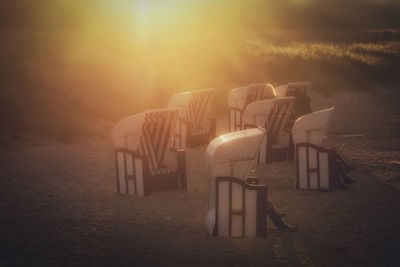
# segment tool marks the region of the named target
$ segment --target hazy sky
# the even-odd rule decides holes
[[[112,23],[129,23],[136,24],[139,20],[157,24],[157,21],[180,24],[205,23],[215,27],[230,27],[241,26],[254,29],[294,28],[393,28],[399,27],[400,23],[398,16],[400,12],[400,1],[388,0],[298,0],[276,1],[249,0],[245,1],[223,0],[182,1],[172,0],[147,1],[143,0],[122,0],[118,1],[94,0],[77,1],[65,0],[1,0],[0,5],[0,27],[5,28],[42,28],[46,29],[59,28],[80,28],[89,23],[107,24]]]

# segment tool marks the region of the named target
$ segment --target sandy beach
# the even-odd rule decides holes
[[[400,117],[399,92],[395,87],[383,86],[374,91],[366,92],[348,92],[344,90],[330,96],[324,96],[315,91],[310,92],[313,110],[335,106],[334,116],[326,143],[335,147],[344,158],[356,168],[349,174],[357,183],[337,192],[293,191],[293,185],[296,175],[295,162],[279,162],[257,166],[256,173],[269,187],[269,198],[278,210],[286,213],[285,221],[298,229],[293,232],[280,232],[268,221],[268,238],[212,238],[207,236],[203,226],[207,210],[208,176],[204,161],[205,146],[187,149],[188,190],[156,193],[144,198],[116,194],[115,162],[110,135],[112,124],[108,122],[92,122],[99,124],[99,135],[79,142],[67,143],[12,134],[0,147],[0,266],[189,266],[400,266],[400,129],[398,125]],[[226,132],[228,123],[224,115],[218,118],[218,134]]]

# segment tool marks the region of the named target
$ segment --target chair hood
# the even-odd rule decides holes
[[[232,161],[249,160],[255,160],[255,156],[259,150],[261,142],[265,134],[265,130],[262,127],[256,128],[230,133],[217,137],[209,144],[205,153],[205,160],[211,172],[213,177],[220,176],[230,176],[232,175],[238,178],[245,179],[250,170],[251,164],[245,169],[238,170],[239,173],[233,174],[225,172],[217,166],[223,164],[228,164]]]
[[[296,120],[293,126],[292,131],[293,140],[295,144],[300,143],[309,143],[320,146],[322,143],[324,138],[332,116],[335,107],[332,107],[327,109],[315,112],[305,115],[301,117]]]

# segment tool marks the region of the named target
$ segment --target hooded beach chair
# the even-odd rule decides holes
[[[179,109],[175,108],[168,108],[164,109],[159,109],[149,110],[123,119],[116,124],[113,130],[113,141],[115,148],[117,179],[117,186],[118,192],[122,193],[142,196],[151,194],[151,192],[186,188],[186,171],[185,154],[184,150],[172,150],[175,125],[178,118]]]
[[[207,215],[205,223],[206,229],[210,236],[226,236],[233,237],[256,236],[266,237],[266,220],[267,186],[254,183],[249,183],[248,176],[251,169],[255,163],[256,157],[265,134],[265,130],[261,128],[254,128],[247,130],[239,131],[222,135],[212,141],[207,148],[205,155],[205,160],[211,176],[209,186],[209,211]]]
[[[291,119],[291,123],[293,124],[295,120],[301,116],[312,112],[310,101],[310,99],[307,94],[307,92],[311,87],[311,82],[293,82],[287,84],[276,87],[275,89],[277,97],[295,97],[296,99],[294,105],[294,111],[293,115]]]
[[[294,97],[276,97],[278,98],[258,101],[248,104],[243,113],[243,129],[254,128],[259,126],[266,129],[266,135],[261,145],[260,152],[258,156],[258,162],[264,164],[273,161],[289,159],[290,139],[291,126],[290,121],[293,111],[293,106],[295,99]]]
[[[183,149],[187,146],[192,147],[204,144],[208,144],[215,136],[216,126],[216,119],[211,117],[210,113],[215,95],[216,89],[213,88],[209,89],[198,90],[191,92],[185,92],[177,94],[171,97],[168,104],[168,107],[177,107],[181,108],[178,122],[176,126],[174,147],[177,149]]]
[[[338,186],[336,176],[336,153],[334,149],[330,149],[324,146],[323,143],[334,109],[332,106],[331,108],[311,113],[303,116],[295,121],[292,131],[293,140],[296,148],[297,174],[297,178],[295,184],[295,188],[306,189],[312,189],[316,190],[321,189],[331,189]]]
[[[284,85],[281,85],[275,88],[276,96],[279,97],[284,97],[295,96],[297,92],[299,92],[306,93],[311,87],[311,83],[309,82],[292,82]]]
[[[229,120],[229,132],[235,132],[233,131],[243,130],[243,113],[247,105],[251,103],[259,100],[270,99],[275,97],[275,91],[272,85],[265,83],[260,83],[232,89],[228,96]]]

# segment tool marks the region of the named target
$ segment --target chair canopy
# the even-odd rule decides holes
[[[167,108],[165,109],[158,109],[148,110],[139,114],[133,115],[119,121],[115,126],[113,130],[113,140],[115,148],[126,148],[137,152],[142,155],[147,155],[149,159],[149,166],[152,171],[160,168],[164,168],[166,164],[166,155],[169,152],[172,145],[175,124],[178,117],[179,109],[177,108]]]
[[[210,142],[205,153],[205,161],[211,175],[210,184],[210,208],[215,207],[215,178],[222,176],[232,176],[245,181],[252,167],[255,162],[257,154],[260,148],[260,145],[265,135],[265,130],[262,128],[254,128],[247,130],[239,131],[222,135]]]
[[[292,131],[293,140],[294,144],[303,143],[308,143],[316,145],[321,146],[331,119],[334,109],[333,107],[327,109],[315,112],[305,115],[301,117],[296,120],[293,126]]]
[[[146,112],[141,113],[129,116],[121,120],[114,126],[112,134],[114,144],[115,148],[127,148],[134,151],[138,149],[139,142]]]
[[[187,107],[192,95],[192,92],[183,92],[174,95],[170,98],[168,103],[168,107],[178,107],[185,108]]]
[[[301,91],[304,93],[311,88],[311,83],[309,82],[293,82],[283,85],[279,86],[275,88],[276,94],[278,97],[295,96],[297,91]]]
[[[255,101],[274,98],[276,96],[275,91],[272,85],[267,83],[259,83],[253,84],[247,86],[236,88],[231,91],[228,96],[228,107],[237,109],[242,110],[249,104]]]
[[[266,130],[274,136],[276,136],[284,129],[293,110],[293,106],[295,99],[294,97],[276,97],[278,98],[257,101],[249,104],[244,111],[243,116],[244,125],[251,125],[264,127]]]
[[[209,114],[211,110],[212,103],[214,99],[216,90],[215,88],[208,88],[210,89],[195,90],[197,91],[179,93],[171,97],[168,104],[169,107],[178,107],[182,108],[180,115],[181,118],[190,123],[192,132],[196,133],[209,126],[205,125],[206,119]]]

